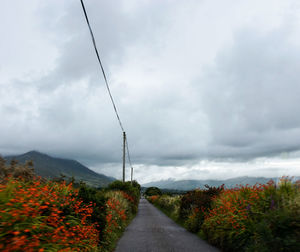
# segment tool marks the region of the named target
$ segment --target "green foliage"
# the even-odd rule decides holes
[[[77,193],[71,186],[64,183],[46,182],[36,179],[29,181],[20,178],[16,179],[11,177],[4,183],[0,184],[0,210],[1,214],[0,223],[0,250],[9,251],[38,251],[42,250],[53,251],[63,250],[67,248],[73,251],[92,250],[96,248],[99,238],[99,233],[97,229],[98,223],[94,222],[90,219],[90,215],[93,211],[93,204],[87,205],[77,198]]]
[[[146,189],[145,194],[146,196],[161,195],[162,195],[162,193],[160,189],[156,187],[150,187]]]
[[[170,213],[175,214],[173,215],[178,215],[180,203],[180,197],[176,196],[161,195],[158,199],[157,199],[155,203],[159,206],[164,209]]]
[[[193,232],[197,232],[199,231],[204,220],[204,214],[202,213],[211,208],[212,200],[217,196],[224,190],[224,186],[216,187],[210,187],[206,185],[207,190],[201,190],[199,189],[187,192],[181,199],[179,214],[179,218],[186,224],[187,229]]]
[[[30,167],[30,164],[20,165],[16,162],[12,162],[10,166],[6,166],[4,160],[0,158],[0,250],[9,251],[112,251],[123,231],[135,214],[137,210],[140,186],[137,182],[120,184],[116,183],[110,187],[114,189],[98,190],[82,183],[75,187],[71,183],[67,183],[63,178],[58,181],[49,181],[36,177]],[[118,186],[123,190],[117,190]]]
[[[132,186],[137,189],[138,189],[139,193],[141,190],[141,185],[135,180],[132,181]]]
[[[231,189],[207,187],[207,190],[195,190],[187,193],[173,202],[174,197],[164,195],[160,196],[156,195],[148,197],[148,200],[159,208],[163,210],[166,214],[184,225],[189,231],[197,233],[212,244],[222,249],[222,251],[276,252],[283,251],[299,251],[300,243],[300,182],[292,183],[290,179],[283,177],[277,186],[272,180],[267,185],[241,186]]]
[[[178,219],[179,213],[179,209],[180,205],[181,197],[180,195],[170,195],[164,194],[160,196],[159,195],[147,196],[147,200],[153,204],[176,222],[180,224],[181,224],[179,218]]]
[[[273,180],[266,185],[259,185],[251,187],[242,187],[230,190],[226,190],[217,198],[213,201],[213,206],[205,215],[205,220],[202,226],[203,232],[210,242],[220,247],[224,251],[296,251],[300,244],[300,213],[298,201],[299,201],[299,186],[292,184],[290,180],[283,178],[279,186],[275,185]]]
[[[26,161],[25,164],[19,164],[18,161],[14,160],[15,159],[11,160],[11,161],[9,165],[6,165],[6,163],[4,159],[0,156],[0,181],[3,180],[4,180],[9,176],[16,178],[21,177],[26,180],[29,181],[33,179],[35,175],[34,173],[33,162],[31,161]]]
[[[129,182],[124,182],[117,180],[108,185],[110,186],[106,189],[111,190],[118,190],[122,191],[126,193],[132,197],[134,201],[134,204],[132,204],[132,210],[135,214],[137,212],[138,208],[138,204],[140,197],[140,190],[141,188],[137,181],[133,181],[132,183],[128,181]]]
[[[275,209],[277,210],[267,212],[260,222],[256,223],[251,239],[252,243],[245,246],[247,251],[256,251],[264,249],[264,251],[297,251],[300,246],[300,215],[294,215],[289,209],[286,208],[282,209]]]
[[[190,214],[187,217],[184,222],[184,226],[190,231],[196,233],[199,231],[203,223],[204,219],[204,212],[199,210],[199,208],[196,208],[192,209]]]
[[[132,184],[128,180],[127,182],[123,182],[119,180],[116,180],[108,185],[108,189],[115,190],[120,190],[128,193],[132,195],[133,196],[139,196],[140,194],[140,188],[141,188],[137,181],[133,181]]]
[[[106,220],[107,224],[104,230],[104,238],[101,244],[102,246],[102,251],[112,251],[115,246],[117,241],[128,224],[135,215],[132,211],[132,205],[135,204],[133,199],[127,194],[123,191],[117,190],[109,190],[104,193],[107,199],[106,204]]]
[[[99,235],[100,241],[103,240],[103,231],[106,225],[106,203],[107,199],[104,195],[104,193],[94,188],[89,187],[87,186],[83,183],[81,183],[79,188],[78,195],[78,200],[82,200],[84,204],[88,205],[89,204],[93,203],[94,205],[94,210],[89,219],[93,222],[97,222],[99,226]]]

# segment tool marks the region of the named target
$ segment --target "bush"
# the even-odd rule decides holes
[[[188,216],[184,223],[185,227],[191,232],[197,233],[200,229],[203,223],[204,219],[204,212],[203,212],[198,208],[194,208]]]
[[[166,210],[166,211],[175,215],[178,215],[180,202],[180,198],[177,196],[161,195],[156,202],[157,205],[162,208]]]
[[[213,199],[219,195],[224,189],[223,185],[219,187],[210,187],[206,185],[207,190],[202,190],[198,189],[191,191],[187,192],[181,199],[179,212],[179,216],[180,220],[184,221],[187,229],[193,232],[197,232],[199,231],[204,220],[204,212],[211,208],[211,204]]]
[[[77,192],[73,190],[71,185],[61,184],[50,182],[44,183],[39,180],[35,180],[28,182],[22,179],[10,179],[0,185],[0,204],[1,220],[0,231],[1,235],[0,240],[0,249],[7,251],[36,251],[45,249],[55,251],[68,248],[74,251],[91,250],[97,247],[99,240],[98,224],[89,218],[93,212],[93,203],[87,205],[78,199]]]
[[[187,229],[200,235],[211,243],[219,247],[224,251],[260,251],[264,252],[295,251],[299,251],[300,243],[300,181],[293,183],[287,177],[283,177],[278,185],[271,181],[265,185],[244,186],[240,186],[233,189],[224,189],[222,186],[218,188],[205,186],[209,190],[197,190],[191,191],[173,201],[172,197],[164,195],[162,196],[156,195],[148,197],[148,200],[160,208],[168,214],[174,212],[178,209],[179,222],[184,224]],[[174,220],[174,215],[170,215]]]
[[[165,194],[164,194],[160,196],[158,195],[149,196],[148,195],[147,200],[163,211],[164,213],[175,221],[179,222],[179,217],[178,219],[179,214],[180,200],[181,196],[177,195],[176,196],[172,196]]]
[[[298,203],[299,197],[299,189],[296,184],[292,184],[289,180],[283,179],[278,187],[271,181],[266,185],[256,185],[251,187],[243,186],[234,189],[226,190],[217,198],[213,201],[213,207],[206,214],[202,229],[208,240],[221,248],[225,251],[294,251],[299,248],[300,236],[300,216]]]
[[[129,201],[133,201],[133,204],[131,205],[133,214],[134,213],[136,213],[138,209],[138,205],[140,197],[140,186],[136,181],[130,182],[124,182],[117,180],[113,182],[108,186],[108,190],[122,191],[126,193],[127,196]]]
[[[82,183],[81,183],[79,188],[78,195],[78,200],[82,200],[83,204],[86,205],[93,204],[94,208],[94,210],[89,218],[92,223],[98,223],[99,238],[99,242],[103,240],[103,230],[105,229],[106,223],[106,203],[107,199],[104,195],[104,193],[94,188],[89,187]]]
[[[108,189],[111,190],[120,190],[125,192],[129,194],[137,199],[139,199],[140,195],[140,188],[141,188],[137,181],[133,181],[132,183],[128,181],[126,182],[124,182],[117,180],[108,185]]]
[[[0,250],[9,251],[96,251],[111,251],[128,222],[136,214],[138,202],[140,186],[137,182],[121,184],[117,182],[110,187],[114,189],[101,190],[89,187],[82,183],[74,188],[72,183],[67,183],[63,180],[57,181],[47,181],[43,179],[35,177],[30,164],[20,165],[13,161],[9,167],[5,166],[4,160],[0,158]],[[122,191],[116,188],[122,188]]]
[[[33,163],[32,161],[27,161],[24,165],[20,164],[18,164],[18,161],[14,160],[11,161],[9,166],[8,167],[5,163],[5,161],[0,155],[0,182],[8,178],[9,177],[17,178],[22,177],[24,181],[25,180],[29,181],[31,180],[35,177]]]
[[[156,187],[150,187],[146,189],[145,194],[146,196],[161,195],[162,195],[162,193],[160,189]]]
[[[149,201],[153,204],[155,204],[157,200],[159,197],[159,195],[152,195],[154,196],[149,196],[147,197],[148,201]]]
[[[128,200],[128,195],[123,191],[119,191],[113,190],[115,191],[108,191],[104,194],[108,199],[106,203],[106,226],[104,232],[104,238],[102,243],[101,243],[103,250],[108,251],[112,251],[116,242],[133,216],[134,214],[131,209],[132,209],[131,204],[135,204],[133,202]]]

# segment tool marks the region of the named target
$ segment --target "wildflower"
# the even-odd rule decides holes
[[[249,203],[246,208],[246,209],[249,213],[251,210],[251,205]]]
[[[270,209],[273,210],[275,206],[275,202],[272,198],[271,202]]]

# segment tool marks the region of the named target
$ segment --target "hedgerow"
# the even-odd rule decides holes
[[[207,187],[207,191],[198,189],[187,193],[178,199],[173,208],[165,202],[174,202],[174,197],[164,195],[159,197],[159,195],[148,197],[149,201],[165,211],[178,222],[183,224],[187,229],[198,234],[209,242],[225,251],[298,251],[300,244],[300,185],[299,181],[294,183],[288,177],[283,177],[278,185],[271,181],[266,185],[241,186],[231,189],[225,189],[223,186],[218,188]]]
[[[72,183],[48,181],[35,176],[31,164],[28,170],[28,164],[24,165],[20,165],[14,162],[9,166],[6,166],[2,159],[0,159],[0,251],[110,251],[114,246],[117,239],[136,212],[139,197],[139,193],[136,190],[139,184],[135,183],[135,187],[126,185],[129,192],[136,192],[132,195],[120,190],[99,190],[88,187],[83,183],[78,187],[73,187]]]

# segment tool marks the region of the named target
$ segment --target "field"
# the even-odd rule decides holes
[[[223,187],[211,187],[207,186],[206,190],[193,190],[181,196],[157,195],[148,196],[148,200],[159,208],[176,221],[180,223],[190,231],[196,233],[210,243],[222,249],[222,251],[298,251],[300,244],[300,185],[299,181],[294,183],[287,177],[283,177],[277,185],[272,181],[264,185],[244,186],[238,186],[232,189],[227,189]]]

